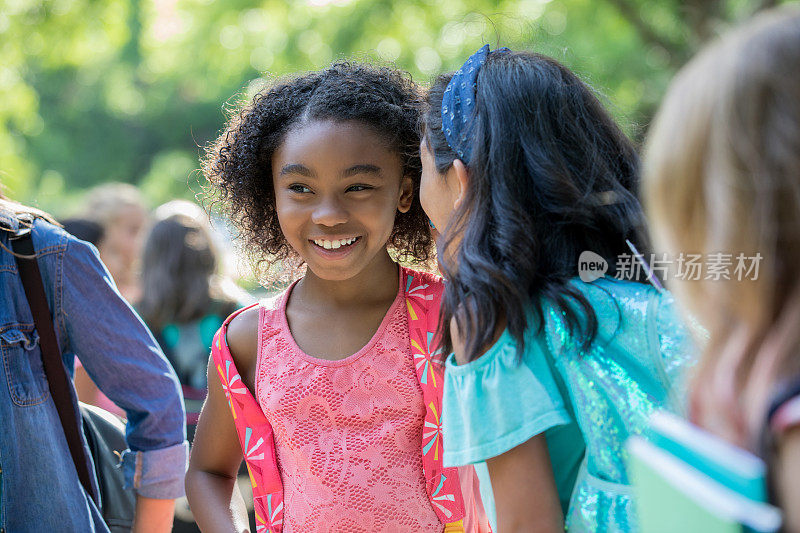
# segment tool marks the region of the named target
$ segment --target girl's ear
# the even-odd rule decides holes
[[[453,208],[458,209],[466,196],[467,189],[469,182],[469,174],[466,165],[459,159],[455,159],[451,168],[455,178],[452,182],[451,186],[454,197],[454,203]]]
[[[405,213],[409,211],[413,201],[414,188],[413,181],[410,177],[405,176],[401,179],[400,192],[400,197],[398,203],[397,210],[402,213]]]

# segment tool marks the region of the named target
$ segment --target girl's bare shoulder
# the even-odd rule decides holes
[[[227,326],[226,340],[235,364],[242,376],[253,376],[255,368],[258,350],[259,306],[253,306],[243,311],[234,317]]]

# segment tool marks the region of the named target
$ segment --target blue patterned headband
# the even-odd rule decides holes
[[[468,58],[468,59],[455,73],[448,84],[444,92],[441,110],[443,132],[449,145],[458,155],[463,162],[468,163],[471,157],[471,131],[473,124],[476,94],[477,77],[479,70],[490,53],[489,45],[485,45]],[[508,52],[509,48],[500,48],[493,53]]]

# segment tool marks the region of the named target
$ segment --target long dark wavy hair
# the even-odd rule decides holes
[[[408,75],[395,69],[357,62],[337,62],[326,69],[280,80],[258,92],[252,100],[233,114],[220,137],[207,148],[203,163],[203,172],[210,185],[209,192],[222,202],[222,211],[234,222],[244,240],[245,250],[255,264],[263,268],[295,255],[282,233],[275,208],[275,198],[272,182],[271,159],[290,129],[310,120],[354,121],[370,127],[388,143],[402,158],[404,175],[412,179],[415,189],[419,189],[421,170],[418,127],[422,103],[421,91]],[[411,207],[407,213],[397,213],[389,243],[402,261],[426,263],[432,253],[432,240],[424,211],[416,194]]]
[[[447,279],[440,324],[444,354],[452,350],[450,323],[453,317],[464,341],[467,360],[476,359],[490,343],[503,320],[522,351],[524,347],[523,334],[528,327],[544,328],[544,303],[549,300],[563,313],[570,330],[586,350],[599,331],[596,314],[578,289],[569,282],[578,275],[578,259],[582,251],[591,250],[607,260],[611,277],[616,273],[617,255],[631,253],[625,239],[630,240],[645,256],[649,249],[641,206],[638,199],[639,161],[635,148],[588,87],[575,74],[551,58],[528,52],[491,53],[478,74],[471,160],[466,162],[470,180],[464,201],[454,213],[447,228],[443,228],[444,252],[440,254],[441,267]],[[440,76],[429,91],[422,126],[427,145],[434,155],[438,173],[445,174],[457,157],[442,133],[441,108],[443,93],[452,75]]]

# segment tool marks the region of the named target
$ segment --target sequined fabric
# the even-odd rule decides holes
[[[591,302],[601,324],[599,336],[588,352],[583,352],[569,334],[563,314],[551,306],[547,318],[548,345],[556,366],[564,377],[577,422],[587,443],[586,456],[573,493],[567,524],[570,531],[635,531],[626,462],[625,442],[629,436],[643,432],[652,413],[663,408],[678,412],[684,412],[684,373],[695,357],[687,330],[676,314],[672,297],[647,285],[600,280],[592,284],[580,284],[584,293]]]
[[[524,353],[507,331],[484,356],[466,365],[456,365],[452,356],[447,360],[444,407],[445,464],[475,463],[501,454],[541,433],[545,434],[568,530],[575,532],[636,532],[633,503],[626,468],[626,440],[645,431],[649,417],[657,408],[684,413],[684,374],[697,355],[688,331],[676,313],[672,296],[647,285],[604,278],[591,283],[572,281],[593,308],[598,320],[598,334],[588,351],[570,332],[563,312],[551,305],[545,305],[545,331],[530,328],[525,334]]]
[[[588,474],[583,466],[577,481],[571,501],[570,510],[566,518],[568,530],[574,532],[629,532],[637,530],[631,519],[633,511],[630,486],[609,482]]]

